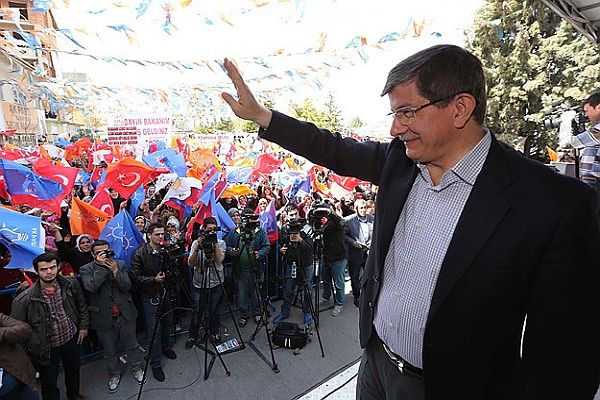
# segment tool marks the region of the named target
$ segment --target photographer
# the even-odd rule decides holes
[[[323,226],[323,254],[325,267],[323,271],[323,291],[320,303],[321,307],[327,307],[331,305],[330,300],[332,293],[332,286],[335,287],[334,305],[331,315],[335,317],[342,312],[345,299],[345,271],[347,263],[346,256],[346,250],[344,226],[344,220],[336,213],[332,204],[325,202],[324,203],[313,205],[313,209],[308,213],[319,213],[322,209],[327,211],[325,224]]]
[[[136,250],[131,263],[131,279],[134,285],[138,285],[141,289],[146,325],[146,338],[150,342],[157,317],[163,319],[157,324],[156,341],[152,347],[151,364],[153,375],[160,382],[164,381],[165,377],[161,361],[161,351],[168,359],[176,359],[176,354],[172,349],[174,344],[171,335],[173,323],[171,290],[167,282],[167,276],[169,265],[168,254],[165,254],[163,244],[165,233],[165,227],[159,223],[152,223],[147,230],[147,245]]]
[[[223,296],[224,292],[222,284],[224,280],[223,265],[226,249],[225,241],[217,239],[217,220],[213,217],[206,217],[198,238],[192,243],[188,263],[189,267],[194,268],[191,295],[194,309],[188,339],[185,345],[186,349],[191,349],[198,339],[199,318],[204,318],[204,322],[209,320],[208,327],[212,341],[216,344],[220,343],[219,330],[220,320],[217,308]]]
[[[137,311],[132,301],[130,292],[131,282],[123,261],[114,259],[114,251],[110,250],[109,243],[103,240],[98,240],[92,246],[91,252],[95,260],[81,267],[80,273],[84,289],[87,291],[89,300],[88,311],[90,315],[91,327],[96,331],[98,339],[104,350],[104,355],[109,375],[108,385],[110,393],[114,393],[118,390],[121,378],[121,367],[116,349],[118,338],[122,343],[126,352],[128,361],[131,365],[133,376],[137,383],[141,384],[143,376],[141,365],[141,356],[137,348],[136,329]]]
[[[299,219],[299,211],[295,204],[291,203],[286,206],[286,211],[288,223],[282,228],[279,240],[280,246],[280,252],[282,256],[282,265],[285,271],[284,300],[281,308],[281,312],[273,319],[273,323],[277,324],[289,317],[291,305],[297,288],[302,291],[302,284],[305,283],[308,289],[308,296],[302,292],[302,307],[304,315],[304,325],[308,327],[312,324],[312,320],[310,304],[310,296],[313,273],[312,256],[312,239],[309,233],[312,229],[304,221]]]
[[[260,323],[260,309],[254,283],[257,275],[261,277],[262,271],[259,267],[261,263],[265,260],[270,250],[269,242],[265,230],[261,228],[258,220],[258,216],[252,214],[252,209],[245,208],[240,224],[236,228],[229,231],[225,238],[227,253],[232,259],[234,280],[236,284],[236,295],[241,317],[240,322],[241,327],[246,326],[248,318],[253,317],[256,324]]]
[[[567,111],[561,115],[559,133],[559,146],[563,148],[571,147],[577,149],[584,149],[581,155],[580,162],[580,179],[594,188],[600,196],[600,93],[595,93],[586,99],[583,104],[583,109],[586,116],[593,125],[589,130],[579,133],[573,131],[573,119],[577,116],[577,112],[573,110]]]

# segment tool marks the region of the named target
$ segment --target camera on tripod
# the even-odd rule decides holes
[[[313,229],[318,230],[322,228],[322,221],[324,217],[329,217],[332,213],[330,206],[326,203],[317,203],[312,205],[312,206],[308,213],[308,220]]]
[[[241,218],[240,231],[240,236],[241,240],[245,243],[252,243],[256,229],[260,226],[259,216],[255,214],[242,214]]]
[[[581,132],[585,130],[585,124],[589,122],[589,120],[581,107],[578,106],[574,107],[568,107],[560,101],[554,103],[551,111],[545,115],[548,116],[543,121],[543,125],[546,130],[559,129],[561,122],[561,117],[564,112],[571,110],[576,111],[576,116],[572,120],[572,130],[576,133]]]
[[[214,255],[215,246],[218,240],[217,232],[221,231],[221,228],[217,226],[218,227],[207,228],[199,230],[199,236],[202,240],[201,244],[204,254],[207,259],[211,259]]]

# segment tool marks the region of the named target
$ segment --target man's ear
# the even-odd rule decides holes
[[[473,115],[474,111],[476,107],[476,101],[473,95],[466,93],[460,93],[454,98],[453,103],[453,116],[454,126],[459,129],[464,128],[467,123]]]

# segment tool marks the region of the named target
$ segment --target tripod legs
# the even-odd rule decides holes
[[[251,336],[249,341],[249,345],[271,368],[276,373],[280,372],[275,360],[269,326],[269,319],[267,307],[267,302],[263,300],[262,291],[260,285],[260,279],[256,276],[259,272],[255,272],[253,279],[253,283],[257,298],[259,302],[260,314],[260,323],[256,326],[255,330]],[[258,332],[264,325],[271,356],[271,362],[269,362],[261,352],[254,346],[253,342]]]
[[[317,315],[310,296],[310,292],[307,284],[304,280],[301,285],[302,286],[303,300],[304,305],[304,299],[307,299],[310,311],[312,317],[315,322],[315,329],[320,347],[322,357],[325,357],[323,346],[321,338],[318,324],[316,320]]]

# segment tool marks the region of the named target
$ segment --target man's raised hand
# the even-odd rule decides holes
[[[239,118],[252,121],[256,123],[264,129],[268,128],[271,120],[272,112],[257,102],[254,96],[244,81],[236,65],[226,57],[223,65],[237,92],[237,100],[229,93],[223,92],[222,97],[232,110]]]

